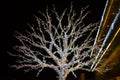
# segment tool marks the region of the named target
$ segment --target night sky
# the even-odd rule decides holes
[[[36,15],[38,11],[45,11],[46,6],[50,7],[51,8],[54,3],[56,7],[58,11],[58,12],[62,12],[65,8],[70,6],[71,1],[73,2],[74,9],[76,9],[76,11],[79,11],[81,7],[85,7],[85,6],[89,5],[88,11],[92,11],[91,12],[85,20],[87,22],[85,23],[96,22],[100,21],[105,4],[106,0],[19,0],[14,1],[12,0],[10,1],[4,0],[3,5],[1,11],[2,15],[1,16],[0,36],[0,64],[1,62],[0,69],[0,80],[55,80],[55,72],[54,72],[51,70],[47,70],[40,74],[40,77],[36,78],[35,75],[35,71],[29,73],[25,73],[21,71],[15,71],[15,70],[8,67],[8,64],[13,63],[11,62],[12,60],[11,58],[8,54],[7,56],[7,51],[9,51],[11,50],[13,45],[16,44],[14,35],[13,35],[16,30],[19,31],[25,31],[27,23],[31,22],[33,18],[33,15]],[[45,74],[47,75],[44,75]],[[45,79],[42,79],[43,78]]]

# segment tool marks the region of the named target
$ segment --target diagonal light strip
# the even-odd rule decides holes
[[[102,26],[104,17],[105,17],[105,13],[107,9],[108,5],[108,1],[110,0],[107,0],[104,10],[102,16],[99,27],[97,33],[94,43],[94,46],[96,44],[98,37],[98,36],[100,32],[100,30]],[[94,47],[91,52],[90,57],[92,56],[94,49]],[[91,69],[92,69],[96,61],[94,61],[91,67]]]
[[[102,49],[109,37],[111,33],[114,28],[116,23],[120,17],[120,8],[119,11],[116,15],[114,20],[110,28],[104,41],[102,45],[101,49],[98,51],[101,52],[100,50],[101,50],[102,50]],[[99,59],[93,68],[92,71],[94,71],[94,70],[104,55],[112,43],[116,37],[120,30],[120,26],[119,28],[115,34],[111,41],[108,45],[103,53],[100,57]]]

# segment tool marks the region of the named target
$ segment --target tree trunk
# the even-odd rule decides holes
[[[60,78],[59,76],[59,80],[66,80],[66,77],[65,76],[61,76]]]

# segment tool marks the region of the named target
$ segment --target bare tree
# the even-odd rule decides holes
[[[95,57],[94,53],[90,58],[90,52],[94,49],[92,48],[97,48],[98,46],[92,44],[94,40],[93,35],[93,34],[97,28],[97,23],[85,25],[83,21],[89,12],[85,12],[86,8],[81,8],[81,10],[79,14],[76,14],[74,9],[73,11],[73,5],[72,7],[71,5],[70,10],[65,9],[59,16],[59,14],[56,10],[55,7],[51,10],[46,9],[46,13],[45,14],[41,12],[40,11],[41,18],[34,16],[36,20],[37,24],[33,25],[29,25],[30,27],[30,31],[27,31],[27,34],[24,34],[24,35],[18,32],[16,32],[16,38],[20,41],[21,45],[17,46],[14,46],[14,49],[19,53],[9,53],[13,56],[17,56],[18,58],[17,64],[11,66],[14,67],[17,69],[23,69],[26,71],[32,70],[34,69],[38,71],[37,76],[38,76],[41,71],[45,68],[47,67],[52,69],[55,70],[58,75],[59,79],[60,80],[66,80],[67,76],[70,72],[74,74],[76,76],[74,73],[74,71],[80,69],[90,71],[89,67],[90,67]]]

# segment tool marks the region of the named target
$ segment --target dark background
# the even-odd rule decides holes
[[[2,8],[0,12],[2,13],[1,16],[0,36],[0,80],[42,80],[42,78],[45,80],[53,80],[57,79],[53,76],[55,76],[55,72],[51,70],[46,69],[44,72],[43,71],[37,79],[35,76],[35,72],[33,71],[29,73],[25,73],[21,71],[15,71],[15,70],[8,67],[8,64],[12,63],[11,57],[8,54],[7,56],[7,51],[9,51],[11,50],[13,45],[17,43],[13,42],[15,41],[15,39],[13,35],[16,30],[19,31],[25,31],[26,27],[26,24],[32,20],[34,14],[37,14],[37,11],[45,11],[45,9],[47,5],[51,7],[54,3],[56,7],[58,12],[62,12],[65,8],[70,6],[71,1],[73,2],[74,9],[76,9],[76,11],[79,11],[81,8],[82,7],[89,5],[89,6],[88,10],[91,11],[91,12],[87,18],[85,19],[86,23],[95,22],[101,21],[100,20],[102,15],[106,0],[15,0],[16,1],[10,0],[4,0],[4,2],[2,2],[2,4],[1,8]],[[90,80],[89,74],[94,75],[93,73],[85,73],[87,74],[89,79],[87,80]],[[77,71],[77,72],[79,76],[80,71]],[[73,78],[72,76],[70,80],[73,80]],[[92,77],[94,77],[93,75]]]

